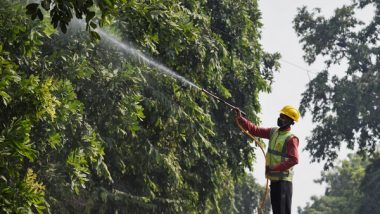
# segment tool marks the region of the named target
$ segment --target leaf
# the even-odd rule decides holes
[[[97,27],[97,26],[94,22],[90,22],[90,26],[94,29],[98,28]]]
[[[31,3],[26,6],[27,12],[29,14],[35,14],[37,9],[39,5],[38,3]]]
[[[0,91],[0,96],[2,97],[4,105],[7,106],[8,104],[11,100],[11,96],[7,93],[4,91]]]
[[[99,41],[101,38],[99,34],[95,31],[92,31],[91,29],[90,34],[91,38],[97,41]]]
[[[51,25],[48,24],[46,27],[44,27],[43,31],[45,35],[49,37],[49,39],[51,35],[56,32],[55,28]]]
[[[104,0],[105,4],[110,7],[113,7],[113,3],[109,0]]]
[[[51,1],[49,0],[44,0],[41,2],[41,6],[47,11],[51,10],[50,9]]]
[[[34,20],[36,19],[37,15],[37,13],[35,12],[31,14],[31,19]]]
[[[43,19],[43,15],[40,9],[37,9],[37,15],[41,22]]]
[[[51,147],[55,149],[56,149],[59,144],[60,144],[61,137],[59,133],[55,133],[49,136],[49,140],[48,141]]]
[[[67,27],[65,23],[61,21],[60,24],[60,28],[63,33],[66,33],[67,31]]]
[[[91,11],[88,11],[86,14],[86,23],[89,23],[91,19],[93,19],[95,16],[95,12]]]

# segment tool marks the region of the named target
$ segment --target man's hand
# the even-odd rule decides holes
[[[233,109],[235,111],[236,117],[242,117],[242,114],[240,109],[236,107]]]
[[[266,170],[266,174],[271,171],[275,171],[273,169],[274,165],[268,166],[267,164],[266,168],[265,172]]]

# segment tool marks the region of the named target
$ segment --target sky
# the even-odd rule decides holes
[[[329,17],[333,15],[334,9],[350,1],[346,0],[259,0],[259,6],[262,13],[262,23],[263,23],[261,43],[265,51],[273,53],[278,52],[282,55],[280,72],[276,72],[274,76],[274,82],[272,86],[272,91],[270,94],[264,93],[260,94],[260,100],[262,108],[262,113],[260,114],[262,127],[275,127],[280,108],[289,104],[298,107],[301,100],[301,94],[305,91],[309,78],[313,78],[317,72],[322,70],[325,67],[321,59],[309,66],[304,62],[302,57],[304,53],[294,30],[292,22],[297,12],[297,8],[301,7],[304,5],[310,8],[318,7],[322,9],[322,15]],[[306,144],[305,138],[311,135],[311,131],[313,127],[310,115],[307,115],[292,127],[292,132],[300,138],[300,146],[299,150],[300,156],[299,164],[295,166],[294,170],[295,174],[293,180],[293,192],[292,213],[297,213],[297,207],[305,207],[306,203],[311,201],[310,197],[314,195],[320,196],[324,194],[325,184],[318,184],[313,181],[319,178],[323,169],[323,163],[310,163],[310,157],[308,151],[303,151]],[[257,149],[257,161],[254,166],[254,176],[260,184],[265,185],[264,168],[264,159]],[[341,158],[345,156],[347,152],[342,150]],[[310,71],[309,76],[306,70]],[[337,70],[344,69],[338,67]]]

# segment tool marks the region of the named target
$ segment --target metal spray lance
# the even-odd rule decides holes
[[[219,97],[203,88],[202,87],[201,91],[210,96],[214,98],[222,103],[226,105],[232,109],[237,109],[237,107],[231,104]],[[242,111],[241,110],[242,115],[246,116],[246,113]]]

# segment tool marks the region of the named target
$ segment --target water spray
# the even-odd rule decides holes
[[[169,68],[157,62],[151,58],[147,56],[140,51],[118,40],[117,39],[106,32],[100,29],[96,29],[96,30],[101,36],[105,38],[112,43],[122,49],[127,53],[132,55],[136,57],[149,65],[149,66],[154,67],[163,72],[182,82],[203,92],[209,96],[217,100],[232,109],[237,109],[237,107],[229,103],[221,98],[210,92],[205,89],[198,86],[192,82],[181,76]],[[242,115],[246,116],[246,113],[242,111],[241,110]]]
[[[237,107],[229,103],[223,99],[210,92],[205,89],[200,87],[192,82],[181,76],[169,68],[157,62],[151,58],[147,56],[140,51],[118,40],[113,36],[105,32],[100,29],[95,30],[103,37],[125,51],[125,52],[134,56],[148,64],[149,66],[157,68],[160,71],[171,76],[176,79],[184,83],[189,86],[197,89],[209,96],[229,107],[232,110],[238,109]],[[246,130],[242,127],[236,117],[235,119],[237,124],[241,130],[251,138],[255,142],[257,146],[259,146],[264,156],[265,156],[264,147],[259,141]],[[268,178],[266,184],[266,189],[258,208],[258,213],[261,214],[261,210],[263,209],[267,196],[268,192]],[[246,116],[246,112],[240,111],[242,115]]]

